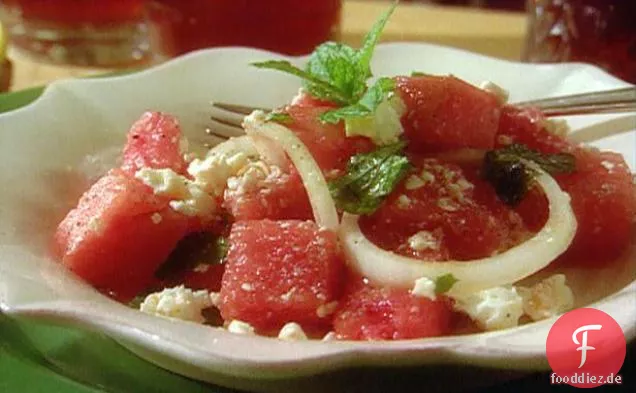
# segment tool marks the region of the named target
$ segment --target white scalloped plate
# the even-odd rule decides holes
[[[110,335],[146,359],[181,374],[226,385],[265,390],[278,389],[288,381],[308,379],[320,373],[335,371],[352,366],[393,366],[457,364],[521,370],[546,370],[545,340],[553,319],[499,332],[463,336],[391,342],[284,342],[269,338],[240,336],[191,323],[171,321],[146,315],[107,299],[63,269],[48,256],[48,246],[56,224],[86,187],[86,156],[123,145],[127,128],[145,109],[162,110],[178,116],[188,137],[202,138],[210,100],[271,107],[287,102],[300,85],[293,77],[248,67],[251,62],[279,57],[272,53],[242,48],[226,48],[198,52],[143,72],[111,78],[62,81],[51,85],[34,104],[0,116],[0,307],[5,313],[90,328]],[[377,75],[405,74],[415,70],[438,74],[453,74],[475,84],[488,79],[510,90],[512,101],[625,86],[626,84],[593,67],[581,64],[531,65],[502,61],[448,48],[422,44],[391,44],[378,47],[372,67]],[[636,335],[636,245],[621,262],[602,270],[584,271],[573,269],[565,271],[576,292],[578,306],[591,305],[612,315],[622,327],[628,340]],[[576,137],[624,154],[633,171],[636,167],[636,115],[608,115],[571,118]]]

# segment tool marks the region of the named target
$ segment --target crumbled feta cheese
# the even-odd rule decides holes
[[[609,173],[613,173],[612,172],[615,167],[615,164],[609,161],[605,160],[601,162],[601,164]]]
[[[430,232],[426,231],[420,231],[408,238],[409,245],[413,250],[417,251],[421,251],[427,249],[433,249],[435,250],[440,248],[439,240]]]
[[[428,277],[421,277],[415,281],[415,284],[411,292],[414,296],[425,297],[431,300],[436,300],[436,293],[435,291],[436,287],[436,283]]]
[[[214,199],[195,184],[189,182],[187,185],[187,193],[185,197],[179,200],[174,200],[169,202],[170,207],[176,211],[188,216],[200,216],[204,217],[214,212],[216,208],[216,203]]]
[[[135,177],[153,189],[153,192],[157,195],[164,196],[169,198],[182,199],[186,197],[188,193],[187,187],[188,179],[178,174],[171,169],[167,168],[162,169],[142,168],[135,173]]]
[[[227,329],[230,333],[246,335],[251,335],[255,334],[255,330],[253,326],[248,323],[238,320],[232,320],[227,327]]]
[[[247,128],[246,125],[257,125],[262,124],[266,122],[267,115],[264,111],[260,110],[255,110],[248,115],[244,117],[243,122],[243,128]]]
[[[242,283],[241,286],[241,288],[243,291],[250,292],[254,291],[254,286],[252,284],[248,283]]]
[[[518,288],[523,300],[523,307],[525,314],[535,321],[552,317],[572,309],[574,302],[574,296],[572,290],[566,285],[566,277],[562,274],[555,274],[545,279],[529,288],[522,287]]]
[[[332,341],[337,339],[337,336],[335,332],[331,331],[332,332],[328,332],[322,339],[322,341]]]
[[[396,205],[401,209],[406,209],[410,206],[411,202],[411,199],[407,196],[403,194],[396,199]]]
[[[290,290],[280,296],[282,301],[285,302],[289,302],[296,291],[296,287],[292,287]]]
[[[201,323],[205,321],[202,315],[202,310],[213,305],[212,300],[209,293],[205,290],[193,291],[182,285],[172,288],[167,288],[160,292],[153,293],[147,296],[141,304],[139,309],[143,312],[154,315]]]
[[[414,190],[423,187],[425,184],[421,178],[415,175],[411,175],[406,179],[405,184],[405,188],[408,190]]]
[[[468,315],[482,328],[486,330],[497,330],[517,326],[519,318],[523,315],[523,300],[521,296],[514,287],[497,287],[484,290],[468,295],[462,295],[453,297],[456,301],[455,306],[459,311],[463,311]]]
[[[151,220],[154,224],[158,224],[161,223],[162,219],[163,219],[160,213],[155,213],[151,215]]]
[[[564,137],[570,132],[570,128],[566,120],[560,119],[542,119],[540,126],[546,129],[551,134]]]
[[[435,182],[435,175],[425,169],[421,171],[420,178],[420,179],[426,184]]]
[[[160,169],[142,168],[135,173],[135,177],[152,188],[155,194],[173,199],[169,204],[174,210],[189,216],[205,216],[213,212],[216,208],[216,203],[214,199],[195,184],[185,177],[178,174],[171,169]]]
[[[300,325],[294,322],[289,322],[282,327],[278,335],[279,339],[287,341],[298,341],[307,340],[307,336]]]
[[[338,306],[338,301],[335,301],[322,305],[317,308],[316,313],[319,318],[324,318],[334,313],[336,310]]]
[[[508,101],[509,95],[508,91],[504,89],[500,86],[490,81],[484,81],[480,86],[480,88],[494,95],[497,99],[500,104],[504,104]]]
[[[249,159],[247,155],[241,152],[233,154],[210,154],[204,159],[194,159],[189,165],[187,171],[194,178],[194,183],[207,193],[216,197],[221,196],[225,188],[228,179],[235,174],[248,163]]]
[[[457,205],[452,199],[444,197],[443,197],[438,200],[437,205],[443,210],[451,212],[457,211],[459,207]]]
[[[210,295],[211,302],[213,306],[218,308],[221,303],[221,296],[219,292],[210,292],[209,297]]]

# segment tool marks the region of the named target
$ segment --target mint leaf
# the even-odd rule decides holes
[[[411,77],[417,77],[431,75],[426,73],[417,71],[412,71],[411,73]]]
[[[372,75],[370,68],[371,59],[376,45],[387,22],[397,6],[398,1],[395,1],[391,6],[375,23],[371,29],[364,38],[362,46],[358,52],[358,65],[365,79],[371,77]]]
[[[268,121],[276,122],[281,123],[283,124],[292,122],[292,118],[288,113],[272,111],[266,115],[265,120]]]
[[[363,117],[372,114],[386,97],[395,90],[395,82],[389,78],[381,78],[370,88],[366,92],[358,102],[352,105],[325,112],[319,117],[323,122],[332,123],[337,123],[341,120],[357,117]]]
[[[438,295],[448,292],[452,288],[455,283],[459,281],[452,273],[450,273],[440,276],[435,279],[435,293]]]
[[[351,103],[357,101],[366,89],[366,78],[361,71],[357,59],[357,54],[355,50],[348,46],[340,43],[327,42],[317,47],[310,57],[306,69],[308,73],[317,78],[327,82],[345,98],[344,104]],[[323,95],[322,86],[316,86],[312,81],[305,79],[304,86],[312,95]]]
[[[281,71],[302,78],[304,82],[308,87],[309,92],[317,98],[332,101],[341,104],[347,104],[349,99],[348,97],[344,95],[334,86],[327,81],[323,80],[319,77],[301,69],[284,60],[271,60],[267,61],[254,63],[250,65],[264,69],[271,69]]]
[[[410,167],[409,161],[402,153],[405,143],[400,142],[385,146],[369,153],[358,154],[352,157],[347,166],[347,173],[341,177],[329,182],[329,188],[338,208],[344,211],[355,214],[370,214],[374,212],[404,177]]]
[[[334,123],[344,120],[345,124],[346,136],[364,136],[370,138],[377,145],[384,145],[397,142],[404,130],[401,124],[401,118],[406,109],[402,100],[394,94],[395,88],[395,80],[388,78],[381,78],[372,86],[356,104],[333,110],[323,113],[320,118],[323,122]]]
[[[269,61],[252,64],[257,67],[278,70],[300,77],[306,90],[316,98],[334,102],[343,106],[355,106],[364,97],[367,90],[366,80],[372,76],[370,65],[373,52],[383,29],[397,5],[396,0],[374,25],[369,33],[365,36],[360,50],[356,50],[342,43],[327,42],[317,47],[310,57],[305,70],[301,70],[287,61]],[[377,105],[372,105],[368,102],[363,102],[361,106],[347,109],[348,113],[361,112],[366,112],[366,108],[374,109]]]

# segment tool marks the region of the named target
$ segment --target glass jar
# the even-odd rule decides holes
[[[147,29],[144,19],[144,0],[2,0],[0,4],[0,16],[5,23],[13,44],[24,52],[39,60],[51,62],[87,66],[101,66],[108,67],[125,66],[142,62],[149,58],[150,50],[147,39]]]
[[[318,45],[327,40],[338,38],[342,0],[264,0],[258,1],[236,0],[149,0],[149,19],[154,25],[153,45],[168,58],[201,48],[224,46],[247,46],[270,50],[291,55],[300,55],[309,53]]]
[[[618,77],[632,83],[636,83],[636,0],[528,0],[529,26],[526,47],[524,53],[524,60],[532,62],[583,62],[597,65]]]

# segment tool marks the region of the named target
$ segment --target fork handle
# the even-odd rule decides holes
[[[624,88],[592,93],[587,93],[529,101],[514,104],[520,107],[534,107],[540,109],[545,112],[551,111],[560,112],[567,114],[597,113],[595,109],[597,108],[601,111],[609,112],[614,108],[619,110],[628,111],[632,110],[636,104],[636,87],[628,87]]]

